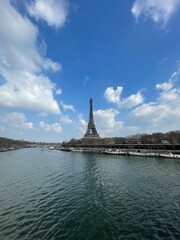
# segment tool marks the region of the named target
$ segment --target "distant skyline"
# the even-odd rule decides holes
[[[97,1],[71,0],[1,0],[0,17],[0,136],[35,141],[59,142],[73,138],[80,138],[84,136],[87,126],[89,114],[89,99],[93,97],[94,117],[97,130],[101,137],[120,137],[140,133],[166,132],[180,129],[180,33],[179,29],[180,23],[180,0],[101,0]]]

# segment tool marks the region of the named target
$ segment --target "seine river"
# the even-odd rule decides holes
[[[90,239],[94,240],[141,239],[180,239],[180,160],[119,156],[115,156],[96,154],[65,152],[36,149],[25,149],[8,152],[0,153],[0,240],[31,240],[64,239],[81,240]]]

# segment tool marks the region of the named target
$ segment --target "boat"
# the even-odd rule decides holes
[[[83,152],[83,149],[71,148],[69,149],[73,152]]]
[[[149,152],[145,154],[147,155],[145,156],[150,157],[159,157],[159,153],[155,153]]]
[[[180,155],[169,153],[163,153],[158,155],[160,156],[158,157],[167,158],[180,159]]]
[[[128,155],[133,156],[142,156],[143,157],[148,155],[146,153],[136,152],[128,152]]]
[[[122,151],[118,149],[114,150],[111,149],[107,150],[104,152],[105,154],[118,155],[126,155],[127,153]]]
[[[55,147],[51,146],[50,145],[49,150],[54,150],[54,148]]]

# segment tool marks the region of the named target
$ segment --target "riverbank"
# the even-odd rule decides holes
[[[166,152],[161,150],[157,151],[157,150],[154,152],[141,149],[141,152],[140,150],[132,149],[128,150],[112,149],[92,148],[77,148],[71,147],[67,148],[61,147],[54,147],[50,146],[52,147],[46,147],[50,150],[58,150],[68,152],[73,152],[92,153],[102,154],[115,155],[130,156],[147,157],[166,158],[180,159],[180,155],[179,152],[177,153],[174,151],[173,153],[169,151]],[[16,146],[14,147],[0,148],[0,152],[4,152],[16,150],[26,148],[34,148],[37,146]]]
[[[24,148],[25,147],[21,147],[17,146],[19,147],[10,147],[4,148],[0,148],[0,152],[4,152],[16,150]]]
[[[154,152],[149,152],[137,150],[126,151],[118,149],[107,149],[89,148],[75,148],[71,147],[69,148],[60,148],[61,151],[74,152],[94,153],[106,154],[113,155],[118,155],[131,156],[148,157],[152,157],[169,158],[180,159],[180,154],[176,154],[171,152],[158,151]]]

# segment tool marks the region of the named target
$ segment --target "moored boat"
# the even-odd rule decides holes
[[[122,151],[118,149],[114,150],[111,149],[107,150],[103,153],[109,154],[116,155],[126,155],[127,153]]]
[[[128,155],[133,156],[143,156],[141,157],[147,156],[146,153],[136,152],[128,152]]]
[[[147,155],[145,156],[150,157],[159,157],[159,153],[155,153],[149,152],[145,154]]]
[[[160,156],[158,157],[167,158],[180,159],[180,155],[169,153],[163,153],[158,155]]]
[[[50,145],[49,150],[54,150],[54,148],[55,147],[51,146]]]

